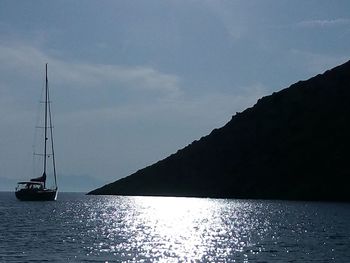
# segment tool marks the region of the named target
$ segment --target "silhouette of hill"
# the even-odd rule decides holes
[[[349,181],[350,169],[350,61],[331,70],[305,81],[300,81],[287,88],[258,100],[255,106],[235,115],[223,128],[214,129],[211,133],[174,154],[129,176],[90,192],[89,194],[186,196],[228,198],[251,198],[274,199],[350,201]]]

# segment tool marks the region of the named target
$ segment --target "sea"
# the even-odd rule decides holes
[[[269,262],[350,262],[350,203],[255,200],[217,199],[203,198],[102,196],[88,196],[81,193],[59,193],[57,201],[41,202],[22,202],[15,199],[14,193],[0,192],[0,262],[185,262],[254,262],[258,263]]]

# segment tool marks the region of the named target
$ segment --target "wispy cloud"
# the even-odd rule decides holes
[[[297,23],[298,28],[299,27],[306,28],[321,28],[328,27],[341,26],[350,25],[350,19],[346,18],[337,18],[335,19],[325,19],[305,20]]]
[[[100,89],[113,87],[121,89],[130,89],[139,90],[145,92],[149,91],[160,92],[164,95],[174,96],[176,94],[180,93],[179,79],[176,75],[163,73],[151,67],[145,66],[128,67],[117,65],[112,65],[84,63],[73,63],[58,61],[53,61],[53,67],[56,72],[58,78],[66,84],[71,83],[72,87],[81,88],[96,88]]]
[[[41,66],[46,62],[50,61],[50,58],[38,49],[31,46],[25,45],[16,45],[16,43],[12,43],[10,44],[0,44],[0,69],[2,72],[6,70],[11,71],[15,71],[21,74],[27,73],[26,76],[34,74],[35,69]]]
[[[150,91],[155,92],[160,92],[164,95],[173,96],[180,93],[179,81],[179,77],[173,74],[164,73],[154,68],[147,66],[137,66],[133,67],[120,65],[94,64],[92,63],[72,62],[61,60],[48,55],[36,47],[21,45],[0,45],[0,72],[10,71],[16,71],[19,75],[36,78],[38,74],[38,70],[42,68],[45,63],[49,63],[52,72],[56,72],[54,78],[59,82],[58,85],[67,86],[68,85],[72,88],[96,88],[100,89],[104,87],[110,88],[114,85],[116,87],[121,88],[141,90],[144,92]]]

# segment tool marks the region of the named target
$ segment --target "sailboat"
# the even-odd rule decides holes
[[[43,153],[34,153],[34,155],[39,155],[43,157],[43,172],[41,176],[36,178],[31,179],[28,181],[24,181],[18,182],[15,192],[17,199],[24,201],[52,201],[56,200],[58,191],[57,183],[56,170],[54,147],[53,138],[53,128],[51,114],[50,100],[49,95],[48,79],[47,62],[45,65],[45,75],[46,79],[45,84],[45,100],[43,101],[45,110],[44,111],[44,126],[39,128],[44,128],[43,149]],[[47,188],[46,183],[48,168],[48,158],[50,158],[52,162],[54,183],[54,186]]]

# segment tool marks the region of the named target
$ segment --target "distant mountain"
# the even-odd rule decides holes
[[[344,64],[306,81],[300,81],[283,90],[262,98],[251,108],[237,114],[222,128],[213,130],[209,135],[204,137],[165,159],[124,178],[90,192],[89,194],[130,195],[194,196],[199,197],[282,199],[308,200],[350,201],[349,179],[350,173],[350,61]]]

